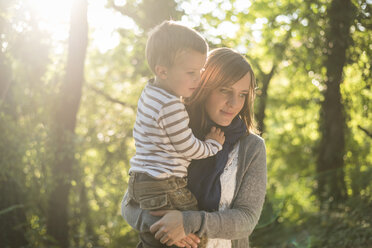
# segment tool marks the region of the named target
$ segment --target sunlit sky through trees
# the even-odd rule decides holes
[[[179,4],[179,8],[186,12],[180,21],[183,24],[190,27],[194,27],[201,24],[207,28],[206,33],[211,38],[215,36],[223,34],[230,38],[234,38],[236,33],[240,29],[233,16],[227,20],[224,10],[231,10],[233,7],[236,12],[248,14],[251,1],[247,0],[236,0],[233,4],[228,1],[204,1],[200,0],[182,1],[178,0]],[[117,46],[120,41],[120,35],[115,31],[119,28],[134,30],[136,32],[141,32],[134,21],[128,17],[111,8],[106,8],[107,0],[90,0],[88,3],[88,20],[90,31],[90,46],[98,48],[102,53]],[[21,4],[29,7],[37,19],[38,24],[41,29],[47,31],[51,36],[55,44],[54,48],[56,53],[63,53],[63,47],[61,42],[67,40],[69,27],[70,10],[74,0],[26,0]],[[268,21],[264,18],[258,18],[252,27],[254,39],[259,42],[262,25]],[[210,25],[201,19],[201,14],[209,13],[223,21],[216,27]],[[116,0],[115,4],[119,6],[125,5],[126,0]],[[240,52],[245,52],[243,46]],[[217,7],[219,3],[222,3],[218,9]]]

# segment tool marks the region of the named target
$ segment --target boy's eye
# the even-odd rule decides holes
[[[246,98],[248,94],[246,93],[242,93],[241,92],[240,97],[245,98]]]
[[[194,75],[196,73],[193,71],[191,72],[186,72],[190,75]]]

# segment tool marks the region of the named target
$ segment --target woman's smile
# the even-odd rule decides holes
[[[228,111],[220,110],[220,111],[223,115],[230,116],[235,116],[233,112],[232,111]]]

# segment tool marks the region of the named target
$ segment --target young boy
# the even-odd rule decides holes
[[[136,201],[142,209],[151,210],[169,209],[188,210],[197,210],[197,200],[187,188],[187,169],[192,159],[200,159],[215,155],[221,149],[225,139],[223,132],[213,127],[210,133],[205,137],[205,141],[198,140],[188,126],[189,118],[181,98],[190,97],[195,89],[200,85],[200,73],[204,65],[208,48],[207,43],[196,31],[170,21],[166,21],[159,25],[151,32],[146,45],[146,55],[149,66],[156,77],[145,86],[138,103],[137,116],[133,132],[137,154],[130,160],[131,167],[129,171],[130,177],[128,188],[129,199]],[[140,230],[141,247],[164,247],[148,230],[155,218],[148,214],[142,220],[146,230]]]

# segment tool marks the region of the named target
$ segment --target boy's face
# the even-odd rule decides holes
[[[199,86],[201,77],[200,76],[201,71],[206,61],[206,55],[193,50],[181,51],[178,55],[177,55],[173,66],[165,68],[165,73],[164,77],[160,77],[161,81],[161,85],[166,89],[170,91],[177,96],[190,97],[197,87]]]

